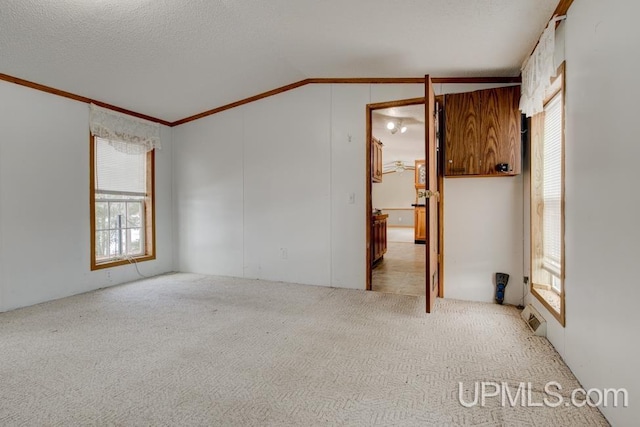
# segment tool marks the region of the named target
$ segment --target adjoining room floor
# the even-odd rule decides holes
[[[412,239],[412,243],[401,243],[389,241],[387,251],[383,258],[372,270],[372,291],[407,295],[422,296],[426,295],[426,286],[425,282],[426,272],[426,245],[422,244],[415,244]],[[413,230],[411,230],[413,237]]]
[[[323,287],[175,273],[0,314],[0,425],[370,425],[599,426],[608,425],[597,410],[587,407],[502,407],[499,399],[488,399],[484,407],[463,408],[458,399],[459,382],[467,394],[478,381],[507,382],[515,387],[520,382],[532,381],[537,403],[545,383],[557,380],[565,394],[580,385],[546,339],[532,336],[514,307],[438,299],[433,315],[424,314],[425,298]]]

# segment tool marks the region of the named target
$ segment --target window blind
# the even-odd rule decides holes
[[[562,93],[559,93],[545,105],[543,145],[543,267],[555,276],[560,277],[561,267],[562,231],[561,227],[562,219],[561,203],[562,199],[562,133],[563,111]]]
[[[144,196],[146,192],[146,152],[139,154],[132,154],[124,153],[115,149],[106,139],[95,137],[95,157],[96,161],[95,168],[95,174],[96,194],[116,194],[137,195]]]

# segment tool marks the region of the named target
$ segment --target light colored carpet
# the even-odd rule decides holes
[[[538,390],[548,381],[558,381],[566,391],[579,384],[546,340],[531,335],[513,307],[445,300],[437,303],[435,315],[424,314],[424,298],[408,296],[186,274],[159,277],[0,314],[0,425],[367,425],[598,426],[607,424],[598,411],[587,407],[531,408],[502,408],[494,398],[484,407],[464,408],[457,402],[459,380],[471,387],[474,381],[532,381]]]

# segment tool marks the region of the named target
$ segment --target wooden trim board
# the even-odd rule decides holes
[[[92,103],[101,107],[167,126],[174,127],[233,108],[275,95],[309,84],[424,84],[424,78],[404,77],[364,78],[308,78],[227,104],[172,122],[126,109],[100,101],[9,75],[0,73],[0,80],[5,81],[66,98],[86,103]],[[476,83],[521,83],[521,77],[444,77],[431,79],[434,83],[459,84]]]
[[[365,249],[366,253],[365,255],[366,265],[365,290],[372,291],[372,274],[371,233],[373,209],[372,204],[372,163],[371,159],[372,155],[372,109],[370,105],[366,105],[366,129],[365,154],[366,158],[365,165],[366,174],[365,207],[366,211],[365,216]]]
[[[312,78],[303,80],[262,93],[191,116],[184,118],[172,123],[171,126],[177,126],[224,111],[233,108],[309,84],[424,84],[424,78]],[[521,77],[453,77],[437,78],[431,79],[435,83],[458,84],[481,83],[521,83]],[[390,105],[389,109],[397,105]]]
[[[552,18],[555,16],[561,16],[566,15],[574,0],[560,0],[552,16]]]
[[[174,122],[170,125],[173,127],[193,121],[233,108],[253,102],[303,86],[309,83],[309,79],[306,79],[290,84],[246,98],[208,110],[201,113],[184,118]]]
[[[164,120],[129,110],[110,104],[75,94],[48,86],[43,85],[8,75],[0,73],[0,80],[9,82],[51,94],[78,101],[86,103],[92,103],[101,107],[139,118],[167,126],[172,126],[172,123]]]
[[[438,276],[439,280],[438,297],[445,298],[444,280],[445,276],[444,253],[444,212],[445,190],[444,186],[445,170],[445,161],[444,138],[443,136],[440,141],[436,140],[438,145],[437,172],[438,191],[440,192],[440,197],[438,205]],[[440,108],[436,113],[438,116],[438,131],[441,136],[445,131],[444,115],[443,111],[445,98],[444,94],[434,97]]]

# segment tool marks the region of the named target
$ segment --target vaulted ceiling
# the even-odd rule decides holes
[[[535,44],[557,4],[556,0],[162,0],[4,0],[0,12],[0,73],[46,85],[169,121],[173,121],[306,78],[333,77],[420,77],[427,73],[439,77],[517,76],[522,62]]]

